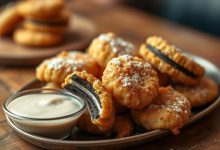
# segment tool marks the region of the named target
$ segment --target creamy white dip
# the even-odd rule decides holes
[[[79,110],[82,106],[77,100],[74,100],[74,98],[63,95],[57,94],[41,93],[37,93],[39,94],[31,94],[18,97],[11,102],[9,103],[8,108],[12,113],[25,117],[36,118],[51,118],[60,117],[64,116],[69,115]]]

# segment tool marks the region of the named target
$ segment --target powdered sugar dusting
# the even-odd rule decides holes
[[[174,111],[178,113],[185,114],[189,113],[188,112],[186,109],[186,105],[187,106],[189,102],[186,98],[187,97],[181,96],[176,96],[176,97],[173,103],[166,105],[163,106],[163,108],[165,108],[169,111],[173,112]]]
[[[144,80],[149,77],[149,72],[152,68],[151,65],[140,59],[136,57],[131,56],[132,55],[127,55],[122,55],[116,58],[113,58],[110,62],[110,64],[112,64],[116,66],[118,71],[123,70],[120,74],[119,72],[119,79],[118,77],[119,82],[121,82],[123,87],[130,87],[137,88],[141,88],[142,84],[142,80]],[[112,67],[107,67],[108,69]],[[109,70],[110,72],[112,71],[110,70]]]
[[[75,60],[67,58],[62,58],[56,57],[58,58],[49,59],[51,60],[47,60],[43,63],[46,63],[48,68],[50,69],[59,70],[65,66],[66,68],[67,66],[66,71],[71,70],[75,71],[80,69],[81,71],[84,65],[84,62],[80,60]]]
[[[141,80],[140,76],[136,73],[135,73],[130,76],[125,76],[121,79],[122,83],[122,86],[126,87],[134,85],[137,85]]]
[[[127,41],[124,40],[124,39],[117,37],[112,37],[108,34],[102,34],[97,38],[102,41],[108,42],[111,47],[112,52],[114,53],[118,53],[119,55],[128,54],[132,54],[135,49],[135,46],[131,43]]]
[[[121,65],[121,61],[119,59],[115,58],[113,58],[110,63],[111,63],[118,66]]]

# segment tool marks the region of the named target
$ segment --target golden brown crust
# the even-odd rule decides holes
[[[94,91],[98,96],[100,100],[101,105],[101,109],[102,108],[98,118],[96,119],[91,119],[92,124],[96,125],[98,129],[100,132],[98,133],[102,133],[109,132],[109,131],[112,127],[115,119],[115,112],[113,104],[111,95],[110,94],[107,90],[102,84],[101,81],[92,75],[87,73],[86,71],[78,72],[76,71],[66,77],[65,81],[62,85],[62,87],[65,87],[65,85],[70,84],[71,84],[71,77],[72,75],[76,75],[82,79],[88,81],[91,85],[95,91]],[[84,123],[86,123],[85,121]]]
[[[19,44],[27,46],[43,47],[48,46],[53,46],[58,44],[62,41],[63,37],[59,34],[57,34],[46,32],[35,31],[21,28],[17,29],[16,29],[13,36],[14,41]]]
[[[116,116],[114,125],[113,126],[113,132],[117,135],[117,139],[118,138],[126,137],[131,135],[133,131],[133,123],[129,116],[121,115],[120,116]]]
[[[85,71],[90,74],[95,75],[93,76],[98,77],[100,69],[100,67],[96,61],[91,57],[88,54],[77,51],[72,51],[66,52],[68,51],[63,51],[56,56],[59,57],[70,58],[74,60],[78,60],[84,62],[85,68],[86,68]]]
[[[111,59],[119,56],[125,54],[136,55],[134,56],[138,55],[138,52],[133,44],[127,41],[126,41],[119,37],[115,34],[110,32],[111,33],[102,34],[98,37],[94,39],[88,49],[88,54],[91,56],[98,62],[102,69],[103,71],[107,64]]]
[[[62,9],[64,4],[63,0],[35,0],[33,1],[25,1],[18,4],[17,8],[17,12],[22,16],[26,18],[29,17],[39,19],[49,18],[55,16],[59,14]]]
[[[156,72],[150,65],[140,58],[131,56],[129,55],[123,55],[118,57],[111,60],[108,64],[103,74],[102,79],[103,83],[106,87],[112,94],[115,100],[122,105],[130,108],[134,108],[139,109],[144,107],[152,102],[153,100],[157,95],[159,84],[159,80]]]
[[[218,85],[211,79],[207,77],[204,77],[200,79],[197,85],[191,86],[177,85],[173,85],[174,89],[181,93],[185,96],[187,97],[190,102],[192,107],[196,107],[204,105],[209,103],[215,100],[215,99],[218,94]]]
[[[85,70],[90,73],[96,75],[98,74],[99,65],[91,58],[87,55],[80,52],[61,52],[58,56],[47,59],[42,62],[36,69],[36,75],[37,79],[42,81],[58,83],[59,84],[63,82],[66,76],[70,74],[74,71],[81,71]]]
[[[77,127],[78,127],[82,130],[87,132],[91,134],[107,134],[111,132],[109,128],[109,130],[103,130],[101,129],[100,131],[99,126],[96,125],[91,122],[91,119],[89,111],[87,110],[79,119],[77,123]]]
[[[184,84],[188,84],[190,85],[195,84],[198,82],[198,78],[202,77],[204,74],[204,68],[192,60],[178,49],[172,45],[170,44],[165,40],[160,37],[154,36],[151,37],[147,38],[146,42],[149,46],[150,45],[158,50],[165,55],[178,64],[182,66],[197,76],[197,78],[193,78],[180,71],[173,66],[167,63],[157,56],[146,47],[146,44],[142,44],[140,48],[139,52],[142,57],[148,61],[156,68],[163,73],[165,73],[171,76],[172,78],[173,79],[178,81]]]
[[[16,6],[15,5],[11,5],[7,7],[2,11],[1,10],[0,17],[0,36],[3,36],[9,33],[11,33],[14,28],[17,24],[18,23],[22,20],[22,17],[18,14],[16,10]]]
[[[159,94],[158,96],[152,104],[141,110],[137,110],[133,109],[132,112],[132,116],[136,123],[140,124],[145,127],[145,128],[150,130],[155,129],[171,129],[174,134],[178,134],[179,132],[179,128],[181,128],[184,123],[188,120],[190,115],[191,115],[191,107],[190,103],[186,97],[172,89],[171,87],[162,87],[160,88],[159,89]]]

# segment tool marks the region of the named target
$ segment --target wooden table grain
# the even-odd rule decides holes
[[[74,1],[68,0],[67,5],[71,11],[88,17],[96,23],[98,31],[99,33],[112,31],[117,33],[126,39],[131,41],[137,45],[137,46],[144,41],[147,36],[152,35],[161,35],[179,47],[189,52],[202,57],[214,63],[220,68],[220,39],[216,37],[176,24],[167,21],[161,18],[132,9],[124,6],[104,7],[100,7],[93,3],[87,0]],[[181,134],[177,136],[171,135],[165,137],[139,146],[134,149],[139,150],[149,149],[158,150],[162,149],[175,150],[216,150],[220,149],[220,106],[217,109],[204,118],[187,128],[181,130]],[[1,106],[5,99],[14,93],[20,88],[32,80],[35,75],[35,67],[24,67],[0,66],[0,104]],[[35,150],[42,149],[26,142],[16,135],[14,131],[6,123],[2,108],[0,108],[0,149],[5,150],[31,150],[29,149]]]

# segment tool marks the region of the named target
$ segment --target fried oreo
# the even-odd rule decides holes
[[[198,79],[202,77],[204,74],[204,68],[192,60],[188,55],[184,53],[179,49],[172,45],[162,38],[157,36],[154,36],[147,38],[146,43],[142,44],[140,48],[139,52],[142,57],[149,62],[157,69],[161,72],[164,73],[168,74],[171,78],[183,84],[190,85],[194,85],[198,83]]]

